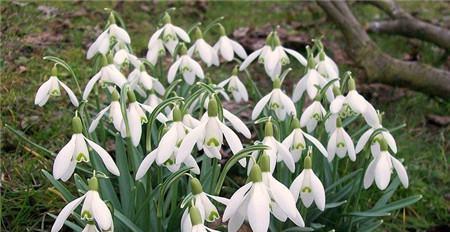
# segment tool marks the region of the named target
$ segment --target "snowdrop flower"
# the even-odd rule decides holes
[[[367,124],[372,127],[376,127],[380,124],[377,112],[371,104],[362,96],[356,91],[355,83],[354,79],[350,77],[348,84],[349,91],[345,98],[341,95],[334,100],[330,106],[331,113],[338,113],[347,110],[347,106],[354,112],[363,116]]]
[[[296,116],[296,111],[295,106],[291,99],[287,95],[282,92],[280,88],[281,86],[281,82],[278,77],[274,79],[272,92],[263,97],[255,106],[252,113],[252,120],[255,120],[259,116],[263,109],[268,103],[269,109],[274,111],[279,120],[285,120],[287,115],[292,116]]]
[[[296,200],[300,197],[305,207],[309,208],[314,201],[319,210],[324,211],[325,207],[325,191],[323,186],[321,182],[317,176],[313,173],[312,166],[311,158],[309,155],[305,157],[304,164],[304,169],[295,179],[292,184],[290,188],[291,193],[292,193]]]
[[[77,98],[71,89],[57,78],[57,70],[55,65],[52,69],[52,74],[50,78],[40,86],[36,94],[34,104],[40,106],[40,107],[44,106],[47,102],[50,96],[59,96],[61,95],[60,90],[60,86],[66,91],[72,104],[76,107],[80,106],[79,105]]]
[[[175,55],[174,54],[175,49],[178,44],[179,40],[180,39],[187,43],[190,43],[190,39],[188,34],[184,30],[179,27],[175,26],[171,24],[171,19],[168,13],[166,12],[162,20],[165,25],[161,28],[156,31],[151,37],[148,44],[149,51],[153,50],[149,60],[151,62],[155,60],[155,56],[156,52],[161,55],[161,41],[167,49],[171,55]],[[149,57],[148,53],[146,57]]]
[[[87,54],[87,59],[91,59],[92,57],[98,53],[100,53],[104,55],[106,55],[110,48],[110,39],[113,38],[117,40],[119,42],[127,44],[130,44],[131,41],[129,36],[127,32],[122,28],[118,26],[115,22],[114,16],[111,14],[109,18],[110,25],[107,28],[104,32],[102,32],[92,45],[89,48]]]
[[[334,157],[336,153],[338,157],[343,158],[347,153],[350,159],[350,160],[355,161],[356,159],[356,155],[354,146],[353,142],[351,138],[342,126],[342,121],[338,117],[336,125],[336,129],[334,131],[331,135],[328,142],[327,149],[329,155],[327,159],[331,162],[334,158]]]
[[[306,66],[307,62],[305,58],[299,53],[291,49],[286,48],[282,46],[279,38],[276,32],[271,32],[268,36],[266,40],[266,45],[262,48],[255,51],[248,56],[240,66],[240,71],[244,70],[246,67],[258,57],[258,62],[264,64],[265,70],[268,75],[273,79],[280,75],[281,73],[282,66],[291,63],[287,54],[292,56],[302,65]]]
[[[318,123],[318,122],[322,120],[326,113],[326,112],[321,103],[319,99],[320,98],[316,98],[314,102],[306,108],[302,115],[301,114],[300,122],[300,126],[303,127],[307,126],[307,132],[310,133],[315,129]]]
[[[165,91],[164,87],[159,80],[153,77],[147,73],[143,64],[138,68],[134,69],[128,76],[128,82],[130,83],[130,87],[137,92],[142,96],[146,96],[146,91],[153,90],[159,94],[164,96]]]
[[[309,47],[307,47],[308,53],[308,60],[307,73],[302,77],[293,90],[293,94],[292,98],[294,102],[299,101],[305,92],[305,91],[310,99],[316,98],[320,93],[319,88],[323,88],[328,82],[316,69],[316,65],[314,60],[312,57]],[[332,89],[326,89],[325,91],[328,101],[333,101],[334,97]]]
[[[63,208],[56,219],[52,227],[51,232],[55,232],[60,231],[64,224],[67,219],[80,204],[84,201],[81,212],[81,218],[87,221],[87,225],[83,231],[98,231],[95,226],[95,222],[102,231],[113,231],[113,221],[111,213],[108,207],[105,203],[101,198],[98,191],[98,179],[94,176],[88,180],[89,191],[88,191],[82,196],[72,201]]]
[[[369,164],[365,173],[364,178],[364,188],[369,188],[372,184],[374,180],[377,186],[380,190],[384,190],[388,186],[393,169],[396,171],[403,186],[407,188],[409,184],[408,176],[405,168],[400,161],[393,157],[388,151],[388,146],[386,141],[382,137],[382,139],[377,140],[379,144],[380,148],[380,153],[374,154],[374,158]]]
[[[260,164],[262,175],[262,180],[266,187],[268,191],[271,201],[271,213],[279,220],[285,222],[288,217],[299,227],[304,227],[305,225],[302,217],[296,207],[296,202],[294,198],[289,189],[273,177],[270,171],[270,157],[267,155],[263,155],[260,160]]]
[[[142,62],[134,55],[129,52],[127,48],[124,48],[122,47],[115,53],[113,59],[113,63],[119,66],[119,67],[126,62],[128,62],[132,64],[135,68],[139,68],[142,64]]]
[[[119,131],[121,130],[121,126],[123,119],[123,117],[119,100],[120,98],[119,93],[115,90],[113,90],[112,95],[112,99],[111,103],[97,114],[91,124],[88,130],[89,133],[91,133],[95,130],[99,123],[101,119],[105,114],[105,113],[109,111],[109,118],[110,122],[113,122],[114,127]]]
[[[100,84],[107,83],[112,83],[121,88],[127,83],[127,80],[123,74],[118,70],[114,64],[108,64],[107,58],[103,55],[103,63],[104,65],[97,74],[96,74],[90,79],[85,88],[83,94],[83,100],[87,100],[88,97],[94,86],[97,82],[100,82]]]
[[[204,79],[204,74],[202,69],[200,65],[194,60],[186,54],[186,48],[184,44],[181,44],[180,47],[179,51],[180,57],[173,63],[169,69],[167,79],[168,77],[168,82],[170,83],[174,80],[177,73],[181,73],[183,75],[183,79],[185,80],[187,84],[191,85],[194,84],[195,78],[196,77],[201,78],[199,79]]]
[[[128,129],[126,126],[124,120],[121,126],[121,131],[122,137],[131,137],[132,142],[135,147],[139,144],[142,133],[142,125],[148,122],[145,111],[146,112],[152,113],[154,108],[147,105],[142,104],[136,101],[136,98],[133,90],[128,90],[127,94],[129,103],[126,112],[127,117],[128,121]],[[161,122],[166,122],[167,118],[160,113],[156,118]]]
[[[219,213],[216,207],[212,203],[209,198],[214,200],[225,205],[229,203],[229,200],[225,198],[211,195],[204,192],[202,186],[200,182],[197,178],[191,178],[190,182],[193,196],[192,202],[195,207],[199,209],[200,214],[203,220],[210,222],[212,222],[219,218]],[[185,218],[188,219],[190,218]]]
[[[293,131],[284,139],[282,143],[285,147],[289,148],[290,153],[291,153],[294,160],[294,162],[298,162],[300,160],[302,152],[306,147],[305,138],[309,141],[326,157],[328,157],[328,152],[318,140],[312,136],[304,132],[300,127],[300,123],[298,119],[294,117],[292,123],[293,127]]]
[[[219,59],[216,50],[213,49],[203,38],[202,32],[201,31],[199,27],[196,27],[195,32],[196,37],[197,39],[190,48],[187,52],[187,54],[191,57],[192,57],[196,54],[198,54],[202,61],[206,63],[209,68],[212,64],[213,64],[217,66],[219,65]]]
[[[302,219],[295,207],[289,196],[279,184],[270,179],[265,183],[263,180],[263,176],[259,165],[255,163],[250,172],[247,184],[243,186],[234,193],[228,203],[223,214],[222,221],[225,222],[229,220],[228,225],[228,232],[236,232],[247,219],[253,232],[264,232],[268,231],[271,213],[282,219],[281,215],[286,215],[299,226],[303,227],[304,224]],[[275,202],[277,206],[274,213],[273,202]],[[268,188],[266,184],[270,184],[270,189]],[[267,166],[265,170],[269,169]]]
[[[166,53],[163,40],[160,39],[156,39],[153,43],[153,44],[148,43],[148,51],[146,55],[146,58],[151,64],[156,65],[157,62],[159,57],[164,57]]]
[[[190,129],[183,124],[182,119],[182,113],[176,106],[173,111],[173,122],[170,127],[167,131],[162,137],[157,148],[146,156],[142,162],[138,170],[136,175],[136,179],[142,178],[150,167],[152,163],[156,160],[157,165],[161,166],[164,165],[172,172],[178,171],[180,167],[180,163],[176,163],[176,157],[180,145],[190,130]],[[182,161],[187,167],[191,167],[193,172],[196,174],[200,174],[200,169],[197,164],[194,158],[190,154]]]
[[[181,232],[220,232],[209,228],[204,225],[204,220],[201,215],[201,211],[195,206],[190,206],[188,214],[188,209],[186,209],[182,217],[181,222]]]
[[[233,71],[233,72],[232,76],[225,80],[219,83],[218,86],[224,88],[230,93],[231,93],[234,99],[238,104],[242,101],[247,102],[248,100],[248,93],[246,88],[244,84],[242,83],[237,75],[238,71],[238,67],[236,66]]]
[[[334,61],[324,53],[323,44],[322,46],[319,53],[315,58],[315,62],[317,63],[317,71],[325,78],[329,80],[339,78],[339,72],[338,67]],[[339,86],[339,82],[334,82],[336,86]]]
[[[227,126],[218,119],[218,109],[217,102],[214,98],[210,98],[208,105],[208,109],[207,116],[202,117],[201,123],[186,136],[181,144],[175,162],[180,163],[184,160],[186,156],[190,154],[196,142],[198,148],[203,150],[208,157],[213,158],[221,159],[220,149],[223,143],[224,136],[233,154],[235,154],[244,148],[238,136]],[[240,160],[241,165],[245,166],[245,158]],[[241,127],[238,131],[244,131]]]
[[[293,158],[287,147],[278,141],[273,137],[273,125],[270,120],[265,123],[265,136],[261,144],[268,146],[270,148],[264,151],[270,158],[270,170],[273,174],[277,162],[283,161],[287,167],[291,172],[295,172],[295,163]],[[259,152],[252,152],[252,156],[257,160]],[[248,171],[250,171],[253,165],[253,160],[249,161]]]
[[[187,128],[192,129],[193,129],[200,125],[200,121],[195,118],[191,115],[189,113],[185,112],[182,117],[182,122]],[[173,111],[174,113],[173,109],[168,115],[168,120],[172,120],[173,122]]]
[[[246,59],[247,55],[245,49],[237,42],[231,39],[227,36],[225,32],[225,28],[220,24],[219,23],[220,33],[221,35],[219,39],[216,43],[213,48],[214,48],[218,55],[220,55],[228,62],[233,60],[234,58],[234,53],[242,59]]]
[[[394,138],[391,133],[380,124],[379,124],[375,127],[373,127],[364,132],[358,141],[355,149],[357,153],[361,152],[365,146],[376,130],[381,129],[380,134],[374,137],[372,141],[371,146],[372,154],[378,154],[380,151],[380,147],[378,143],[376,142],[379,137],[381,137],[385,139],[389,147],[394,154],[397,153],[397,147],[396,142]]]
[[[114,161],[108,153],[101,147],[99,145],[88,139],[82,134],[82,124],[81,119],[76,115],[72,120],[73,134],[71,139],[60,151],[57,155],[54,162],[53,169],[53,175],[56,180],[60,179],[66,181],[70,178],[73,173],[77,163],[82,162],[90,162],[88,147],[86,141],[89,145],[100,157],[108,171],[117,176],[121,175],[120,174],[119,170]]]

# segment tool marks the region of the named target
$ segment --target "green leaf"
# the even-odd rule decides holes
[[[310,227],[293,227],[283,230],[283,232],[295,232],[300,231],[298,232],[310,231],[314,231],[314,229]]]
[[[414,195],[391,203],[386,205],[379,208],[375,208],[372,210],[370,211],[379,212],[389,212],[395,210],[400,209],[415,203],[421,199],[422,199],[423,196],[421,195]]]
[[[124,225],[132,231],[135,232],[143,232],[139,227],[135,225],[132,221],[120,212],[119,210],[115,209],[114,212],[114,217],[115,217],[123,223],[123,225]]]
[[[130,174],[130,168],[129,170],[127,155],[125,150],[125,146],[121,137],[119,133],[116,133],[115,138],[116,149],[115,154],[116,162],[119,169],[121,175],[118,177],[119,187],[120,200],[123,212],[130,217],[132,209],[131,204],[132,200],[131,196],[132,182]]]
[[[354,180],[353,177],[354,177],[359,174],[359,173],[363,171],[363,169],[359,169],[352,172],[353,173],[348,174],[345,176],[341,178],[336,181],[331,185],[326,188],[325,191],[327,192],[333,189],[337,186],[349,180]]]
[[[44,175],[52,184],[63,196],[65,199],[65,200],[69,202],[75,199],[75,196],[71,194],[69,190],[65,187],[58,181],[54,179],[52,175],[48,172],[45,170],[43,169],[41,170]]]
[[[163,205],[164,197],[168,190],[170,186],[182,176],[186,173],[189,172],[190,168],[186,167],[182,168],[176,172],[172,173],[163,183],[160,189],[159,201],[158,202],[157,213],[158,217],[160,217],[164,216],[163,211]]]
[[[56,157],[56,153],[55,153],[40,145],[34,142],[27,137],[26,137],[22,131],[19,131],[7,124],[4,124],[5,128],[7,129],[19,138],[19,140],[21,140],[31,145],[40,150],[40,151],[50,155],[50,156],[55,157]]]
[[[217,183],[216,187],[214,191],[215,195],[219,195],[226,176],[231,167],[235,165],[239,160],[248,156],[250,156],[251,153],[255,151],[262,151],[268,149],[269,147],[265,145],[260,144],[256,144],[245,148],[240,151],[232,156],[224,166],[222,171],[217,182]]]

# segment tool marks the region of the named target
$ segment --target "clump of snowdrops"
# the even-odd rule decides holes
[[[391,197],[400,184],[407,188],[409,184],[407,172],[401,160],[397,159],[397,144],[391,132],[399,128],[387,129],[382,126],[382,115],[357,91],[355,79],[350,72],[342,72],[327,54],[321,40],[313,40],[305,55],[283,46],[275,29],[268,35],[264,46],[248,55],[240,44],[227,36],[226,30],[220,23],[221,18],[206,25],[196,24],[186,31],[173,23],[168,10],[160,18],[157,31],[150,36],[146,58],[140,58],[133,54],[130,37],[121,18],[113,10],[110,14],[105,29],[89,47],[86,57],[91,60],[95,72],[83,89],[79,87],[77,76],[69,64],[59,58],[50,56],[43,58],[54,63],[50,77],[37,91],[35,104],[42,107],[51,99],[61,95],[61,89],[66,92],[74,108],[71,137],[55,156],[52,175],[43,169],[44,175],[51,181],[67,203],[55,218],[51,231],[60,231],[65,225],[75,231],[237,231],[245,222],[254,232],[273,231],[303,231],[324,230],[372,231],[382,224],[381,217],[415,202],[421,197],[415,196],[391,202]],[[247,69],[249,65],[263,66],[265,73],[272,83],[272,90],[266,94],[260,90]],[[286,93],[284,82],[293,67],[303,67],[304,74],[293,88],[293,93]],[[360,201],[361,194],[373,185],[381,191],[380,197],[370,203]],[[69,72],[76,82],[76,92],[72,91],[59,76],[61,70]],[[218,68],[229,71],[229,77],[219,83]],[[213,44],[203,36],[212,32],[220,35]],[[241,111],[251,109],[251,118],[246,121],[239,116]],[[64,182],[75,182],[77,192],[69,191]],[[235,102],[238,107],[228,109],[224,102]]]

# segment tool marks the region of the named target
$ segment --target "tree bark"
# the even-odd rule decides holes
[[[350,54],[353,58],[364,70],[370,81],[375,82],[379,82],[395,86],[404,87],[419,91],[434,96],[450,99],[450,72],[434,68],[428,65],[415,62],[409,62],[396,59],[381,51],[371,39],[358,21],[352,13],[345,1],[317,1],[319,5],[327,14],[341,29],[346,39]]]
[[[435,44],[445,49],[450,50],[450,30],[446,29],[446,28],[431,24],[416,18],[411,15],[398,6],[394,0],[380,0],[376,1],[367,1],[371,4],[382,10],[390,16],[393,20],[376,21],[369,24],[368,31],[392,34],[397,34],[408,37],[421,39]]]

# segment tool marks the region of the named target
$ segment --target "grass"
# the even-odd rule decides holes
[[[40,169],[51,169],[52,160],[22,143],[5,131],[4,124],[8,124],[23,131],[34,141],[56,152],[66,142],[70,127],[69,122],[73,109],[67,98],[52,99],[43,109],[33,105],[34,95],[39,85],[46,79],[51,67],[49,62],[42,60],[43,55],[55,55],[68,61],[79,75],[83,87],[92,74],[91,65],[85,58],[85,51],[104,25],[107,15],[102,8],[113,7],[123,16],[132,39],[133,50],[140,56],[145,56],[148,39],[161,12],[171,6],[177,7],[172,20],[186,29],[198,21],[211,21],[221,16],[227,16],[223,23],[229,32],[240,27],[261,27],[268,24],[279,25],[293,33],[291,27],[292,21],[311,22],[324,17],[319,8],[311,3],[298,4],[291,2],[217,2],[205,4],[201,3],[160,3],[156,4],[140,2],[126,3],[122,5],[109,2],[82,2],[78,3],[58,2],[2,2],[0,3],[1,17],[1,82],[0,95],[2,140],[1,145],[1,229],[8,231],[32,231],[48,229],[53,220],[45,214],[50,211],[56,213],[64,203],[61,198],[41,174]],[[400,231],[406,228],[426,230],[439,225],[444,225],[450,221],[448,210],[449,201],[444,197],[450,193],[448,176],[449,126],[439,127],[429,124],[426,119],[428,114],[450,115],[450,103],[428,97],[422,94],[409,92],[399,99],[388,98],[397,91],[405,90],[389,88],[387,92],[378,93],[384,98],[375,97],[370,100],[385,113],[385,127],[389,128],[405,123],[407,127],[394,133],[399,145],[398,157],[405,159],[410,177],[411,187],[398,192],[395,197],[399,198],[414,194],[423,194],[423,200],[391,217],[385,218],[385,231]],[[443,51],[428,43],[415,41],[413,45],[409,40],[398,36],[372,35],[376,42],[386,51],[399,58],[417,48],[423,62],[440,66]],[[417,11],[418,16],[430,20],[438,19],[450,11],[446,3],[413,2],[415,3],[402,3],[406,9]],[[328,41],[343,48],[342,37],[331,23],[327,22],[300,29],[300,33],[314,37],[325,34]],[[357,16],[364,22],[384,16],[378,11],[363,4],[357,4],[354,9]],[[70,87],[75,85],[67,73],[61,77]],[[355,67],[346,64],[345,67],[357,71]]]

